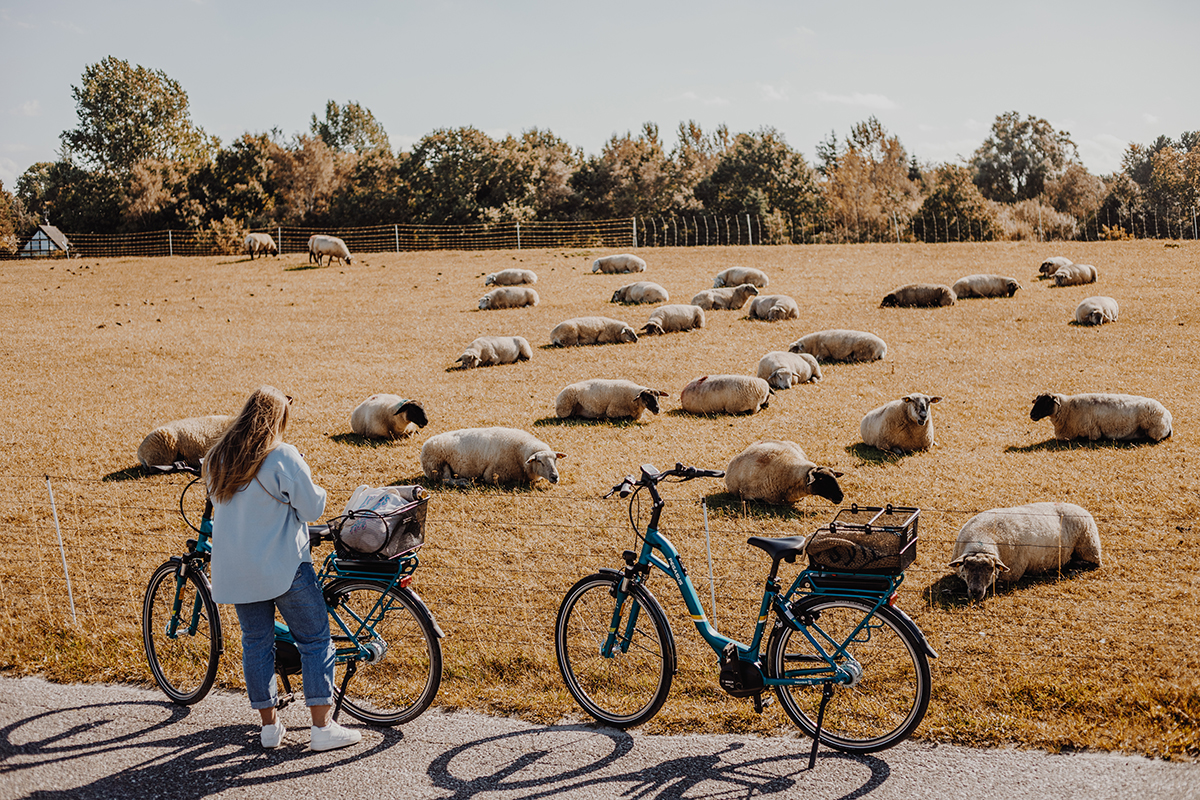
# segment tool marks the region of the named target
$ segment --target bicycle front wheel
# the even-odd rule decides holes
[[[156,683],[173,702],[186,706],[198,702],[209,692],[215,680],[222,643],[219,615],[206,582],[201,575],[174,562],[167,562],[158,567],[151,578],[144,598],[142,628],[144,645],[148,663]]]
[[[579,580],[566,594],[558,612],[555,629],[555,644],[558,663],[568,691],[584,710],[601,722],[620,728],[637,726],[651,719],[666,701],[676,668],[676,652],[672,634],[661,606],[643,585],[631,585],[629,593],[617,614],[616,589],[623,577],[619,574],[600,573]],[[610,652],[604,651],[613,631]]]
[[[346,579],[332,582],[326,589],[326,598],[337,598],[330,610],[331,635],[339,655],[334,684],[335,694],[339,695],[346,666],[345,657],[353,654],[356,659],[360,643],[371,653],[370,660],[358,660],[356,670],[347,687],[341,706],[352,716],[369,724],[391,726],[409,722],[425,711],[436,696],[442,675],[442,655],[439,640],[429,613],[417,597],[408,590],[369,581]]]
[[[897,613],[885,605],[871,613],[872,604],[855,598],[818,598],[802,602],[796,610],[797,616],[812,615],[814,619],[807,629],[839,666],[848,662],[845,655],[837,655],[840,648],[861,666],[862,673],[853,685],[835,685],[825,710],[820,737],[821,743],[848,753],[869,753],[892,747],[907,738],[920,724],[928,707],[932,678],[924,648]],[[768,647],[768,676],[782,678],[799,676],[800,671],[820,669],[826,662],[802,632],[786,626],[775,630]],[[823,685],[776,686],[776,692],[787,715],[810,737],[817,736],[817,720],[823,693]]]

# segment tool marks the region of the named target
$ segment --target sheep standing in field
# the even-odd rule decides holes
[[[666,392],[643,386],[627,380],[591,379],[568,385],[556,397],[556,414],[559,418],[578,417],[589,419],[638,419],[646,409],[656,415],[661,412],[658,398],[667,396]]]
[[[503,286],[527,284],[537,284],[538,276],[532,270],[516,268],[509,268],[487,275],[485,279],[485,285],[492,285]]]
[[[928,307],[949,306],[954,304],[957,298],[952,288],[944,285],[930,284],[909,284],[897,288],[882,300],[880,307]]]
[[[976,274],[966,276],[955,282],[951,288],[957,299],[973,298],[1012,297],[1021,286],[1015,279],[999,275],[985,274]]]
[[[758,377],[764,379],[775,389],[789,389],[796,384],[819,380],[823,377],[815,356],[807,353],[796,353],[780,351],[770,351],[760,359],[757,372]]]
[[[759,288],[749,283],[731,287],[708,289],[701,291],[692,298],[691,304],[707,310],[736,310],[741,308],[749,298],[758,296]]]
[[[1119,308],[1116,300],[1110,297],[1102,296],[1088,297],[1080,303],[1075,310],[1074,319],[1077,324],[1086,325],[1098,325],[1108,322],[1115,322],[1118,318]]]
[[[269,234],[263,233],[250,233],[245,237],[244,244],[244,250],[249,256],[252,261],[256,255],[264,255],[269,254],[278,256],[278,248],[274,240]]]
[[[465,369],[486,366],[514,363],[519,360],[529,360],[532,355],[532,348],[524,337],[516,336],[484,336],[475,339],[456,361]]]
[[[981,602],[997,577],[1008,582],[1018,581],[1023,575],[1058,570],[1074,558],[1101,567],[1101,545],[1097,525],[1089,512],[1077,505],[1060,502],[1040,502],[1015,507],[991,509],[974,516],[963,525],[957,537],[950,565],[966,583],[969,599]]]
[[[620,254],[597,258],[592,264],[592,273],[616,274],[621,273],[644,272],[647,266],[645,261],[640,257],[630,254]]]
[[[770,321],[776,321],[799,318],[799,310],[797,302],[791,297],[784,295],[763,295],[755,298],[750,302],[748,318]]]
[[[352,264],[352,258],[345,242],[341,238],[325,235],[312,235],[308,241],[310,258],[310,262],[315,258],[317,265],[321,266],[323,257],[328,257],[328,264],[332,265],[333,259],[338,258],[346,264]]]
[[[809,461],[800,447],[793,442],[784,440],[764,440],[752,444],[732,459],[725,471],[725,482],[728,490],[745,500],[760,500],[775,504],[794,503],[804,496],[820,496],[836,504],[842,502],[844,494],[836,479],[844,474],[826,467],[820,467]]]
[[[887,352],[887,345],[881,338],[870,333],[854,330],[830,329],[807,334],[789,345],[789,351],[793,353],[809,353],[821,361],[865,362],[883,359]]]
[[[1052,275],[1055,285],[1060,287],[1065,286],[1090,284],[1098,281],[1098,272],[1094,266],[1082,264],[1071,264],[1059,268]]]
[[[636,343],[638,339],[636,332],[627,324],[611,318],[596,316],[570,318],[553,327],[550,335],[552,344],[561,347],[621,343]]]
[[[768,407],[772,387],[761,378],[744,375],[727,375],[702,376],[691,381],[682,390],[680,396],[682,408],[689,413],[700,414],[751,414]]]
[[[718,273],[714,280],[713,288],[734,287],[744,284],[751,284],[761,289],[766,287],[769,282],[768,276],[762,271],[754,268],[740,267],[732,267]]]
[[[686,331],[703,327],[705,323],[705,311],[697,306],[686,304],[671,304],[658,307],[652,312],[646,325],[640,330],[647,335],[661,335],[667,333]]]
[[[1039,273],[1042,278],[1050,278],[1059,268],[1073,264],[1072,260],[1065,257],[1057,256],[1049,258],[1042,262],[1039,268]]]
[[[931,409],[931,405],[941,401],[942,397],[913,393],[868,412],[860,422],[860,433],[864,443],[881,450],[899,455],[918,450],[928,449],[935,443]]]
[[[138,461],[144,466],[167,466],[179,461],[185,461],[193,467],[199,467],[201,459],[224,433],[234,418],[229,415],[210,415],[171,421],[152,430],[143,440],[137,450]]]
[[[479,310],[518,308],[535,306],[541,301],[535,289],[525,286],[502,286],[490,291],[481,298],[478,303]]]
[[[611,303],[636,304],[651,304],[668,302],[669,296],[666,290],[659,284],[647,281],[642,281],[624,285],[615,290],[611,299]]]
[[[1055,393],[1038,395],[1029,416],[1035,421],[1048,417],[1053,421],[1055,439],[1086,439],[1090,440],[1107,439],[1130,441],[1144,438],[1159,441],[1172,436],[1172,415],[1158,400],[1134,395],[1094,393],[1067,396]]]
[[[502,427],[452,430],[430,437],[421,448],[420,463],[426,479],[461,486],[476,479],[488,484],[515,483],[534,483],[541,477],[553,484],[560,482],[557,461],[566,455],[556,452],[547,444],[526,431]]]
[[[369,438],[395,439],[408,437],[427,424],[428,420],[423,407],[416,401],[406,399],[393,394],[374,394],[358,405],[351,413],[351,429],[353,433]]]

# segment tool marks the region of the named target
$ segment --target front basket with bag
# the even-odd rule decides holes
[[[830,523],[814,532],[806,544],[806,551],[811,567],[835,571],[897,576],[915,561],[918,520],[920,509],[912,507],[866,507],[855,505],[842,509]]]
[[[381,559],[393,559],[410,552],[423,544],[425,523],[429,494],[420,486],[392,486],[375,488],[361,485],[355,490],[341,515],[330,521],[330,528],[334,538],[335,548],[339,555],[356,559],[370,558]]]

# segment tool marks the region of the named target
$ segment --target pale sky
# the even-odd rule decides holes
[[[1200,128],[1200,1],[1144,0],[1137,2],[1022,0],[983,3],[961,0],[670,2],[623,0],[573,3],[568,0],[442,0],[377,2],[269,2],[212,0],[0,0],[0,179],[8,190],[31,163],[55,160],[60,133],[78,124],[70,86],[79,85],[84,68],[110,55],[167,74],[187,90],[193,121],[226,144],[245,132],[306,132],[313,113],[323,117],[326,100],[361,103],[384,125],[394,149],[406,149],[434,129],[473,126],[496,138],[540,127],[595,156],[609,138],[656,122],[666,148],[674,147],[678,124],[695,119],[707,133],[723,123],[734,133],[774,127],[812,163],[816,145],[832,131],[843,138],[854,124],[875,115],[922,162],[966,160],[986,137],[996,116],[1009,110],[1044,118],[1073,137],[1086,168],[1099,175],[1117,171],[1126,144]]]

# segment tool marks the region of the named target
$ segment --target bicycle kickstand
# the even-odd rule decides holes
[[[346,689],[350,680],[356,672],[357,668],[357,660],[351,660],[347,662],[345,673],[342,680],[338,696],[332,714],[332,720],[336,722],[346,693]]]
[[[810,753],[809,768],[810,771],[815,768],[820,736],[822,732],[823,720],[827,704],[830,699],[833,695],[833,686],[831,682],[826,681],[823,685],[822,699],[819,707],[816,728],[812,748]]]

